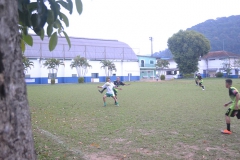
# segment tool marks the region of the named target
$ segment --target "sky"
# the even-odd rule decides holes
[[[75,7],[72,15],[66,14],[69,19],[70,26],[65,29],[69,36],[74,37],[105,39],[111,39],[120,41],[125,43],[135,50],[136,55],[151,55],[151,42],[148,37],[152,37],[153,53],[167,48],[167,41],[172,35],[180,30],[186,30],[186,29],[210,19],[214,19],[222,17],[228,17],[232,15],[240,15],[240,0],[82,0],[83,6],[83,11],[81,15],[78,15]]]

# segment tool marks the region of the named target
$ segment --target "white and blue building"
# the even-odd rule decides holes
[[[240,59],[240,55],[225,51],[212,51],[202,57],[199,58],[198,67],[198,71],[202,76],[203,77],[215,77],[215,74],[218,72],[222,72],[225,77],[227,76],[225,71],[226,67],[230,68],[230,75],[228,75],[228,77],[233,78],[239,78],[239,73],[240,67],[235,65],[235,61]],[[170,77],[168,78],[174,77],[172,76],[180,73],[176,62],[175,62],[173,57],[171,57],[165,60],[168,60],[169,64],[168,68],[165,69],[166,73],[166,76]]]
[[[140,78],[143,79],[154,79],[156,76],[156,58],[151,56],[143,55],[137,55],[139,62],[140,74]]]
[[[113,61],[116,67],[117,71],[113,71],[110,77],[112,81],[116,79],[116,77],[120,77],[121,81],[136,81],[140,80],[140,70],[139,65],[138,58],[135,53],[131,47],[125,43],[115,40],[94,39],[82,38],[70,38],[71,44],[70,50],[68,44],[64,37],[58,37],[58,42],[56,48],[51,53],[48,48],[49,40],[46,36],[43,41],[37,36],[33,35],[33,46],[27,46],[24,54],[28,59],[34,63],[34,67],[32,67],[25,72],[25,80],[27,84],[46,84],[50,83],[50,76],[51,71],[42,65],[47,59],[54,58],[58,59],[64,63],[64,65],[60,65],[57,72],[56,79],[56,83],[78,83],[77,71],[75,68],[71,69],[70,65],[73,59],[77,56],[86,58],[91,66],[84,77],[84,82],[105,82],[106,76],[105,69],[101,67],[100,61],[104,60],[108,60]]]

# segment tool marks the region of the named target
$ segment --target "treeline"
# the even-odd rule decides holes
[[[193,30],[201,33],[208,39],[209,39],[211,46],[211,51],[216,51],[223,50],[234,53],[240,54],[240,15],[236,15],[238,16],[234,16],[218,18],[215,20],[211,19],[187,29],[188,30]]]
[[[193,30],[199,32],[205,36],[210,42],[210,47],[211,45],[210,51],[222,51],[222,50],[238,54],[240,54],[240,15],[236,15],[238,16],[234,16],[218,18],[215,20],[211,19],[187,29],[188,30]],[[167,49],[162,51],[154,53],[153,56],[155,57],[168,58],[172,58],[172,55],[169,49]]]

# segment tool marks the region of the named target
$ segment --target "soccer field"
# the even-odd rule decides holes
[[[224,79],[204,79],[205,91],[195,85],[194,79],[190,80],[174,80],[159,82],[132,82],[131,85],[120,87],[124,89],[118,92],[119,107],[115,107],[113,99],[107,97],[107,106],[103,107],[102,95],[98,91],[97,86],[103,84],[67,84],[45,85],[27,85],[29,103],[31,111],[33,131],[36,151],[38,154],[38,159],[68,159],[109,160],[140,160],[185,159],[211,159],[217,160],[236,159],[240,159],[240,121],[235,118],[231,118],[231,128],[234,132],[230,135],[222,135],[219,130],[226,128],[225,119],[224,115],[227,109],[222,105],[230,100]],[[234,78],[233,85],[240,90],[240,80]]]

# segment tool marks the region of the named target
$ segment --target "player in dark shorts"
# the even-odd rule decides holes
[[[120,82],[120,77],[117,77],[117,80],[114,81],[114,85],[117,87],[121,86],[120,85],[124,86],[125,85],[129,85],[131,84],[126,84],[121,81]],[[115,88],[113,88],[114,93],[117,100],[117,94],[118,90]],[[106,90],[106,88],[102,88],[104,89],[98,91],[101,93],[105,92],[103,91]],[[115,101],[115,103],[116,103],[116,102]]]
[[[240,100],[239,102],[240,96],[238,90],[234,87],[232,87],[232,80],[230,79],[226,79],[226,88],[230,89],[229,90],[229,94],[231,101],[228,103],[224,104],[224,107],[226,107],[231,104],[231,105],[225,114],[226,123],[227,127],[227,129],[221,131],[222,133],[226,134],[230,134],[233,132],[230,129],[230,117],[234,117],[235,115],[239,120],[240,118],[240,109],[239,111]]]
[[[198,85],[203,89],[201,90],[205,90],[205,87],[203,85],[203,80],[201,75],[200,74],[199,72],[197,76],[198,78]]]

